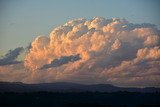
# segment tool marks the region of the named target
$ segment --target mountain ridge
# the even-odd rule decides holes
[[[42,91],[51,92],[116,92],[120,91],[133,92],[150,92],[148,93],[155,92],[160,92],[160,88],[150,87],[141,88],[129,87],[120,87],[109,84],[91,84],[87,85],[85,84],[81,84],[69,82],[61,82],[47,83],[31,84],[27,84],[20,82],[7,82],[1,81],[0,84],[0,92],[38,92]]]

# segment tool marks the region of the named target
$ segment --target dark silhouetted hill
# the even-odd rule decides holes
[[[149,87],[143,88],[131,88],[119,87],[108,84],[101,84],[87,85],[72,83],[62,82],[52,83],[48,83],[32,84],[26,84],[19,82],[0,82],[0,92],[38,92],[42,91],[49,92],[116,92],[120,91],[133,92],[160,92],[160,88]]]

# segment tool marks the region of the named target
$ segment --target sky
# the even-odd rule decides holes
[[[0,55],[6,53],[8,50],[16,48],[18,46],[26,46],[36,37],[40,35],[44,35],[48,36],[51,31],[56,27],[63,24],[68,21],[72,19],[79,18],[85,18],[90,19],[96,16],[99,16],[107,18],[124,18],[133,23],[151,23],[160,26],[160,22],[159,19],[160,15],[159,8],[159,0],[99,0],[44,0],[13,0],[1,0],[0,3]]]
[[[160,87],[160,23],[159,0],[56,0],[58,1],[50,0],[1,0],[0,3],[0,81],[31,83],[67,82],[86,84],[112,84],[117,86],[132,87]]]

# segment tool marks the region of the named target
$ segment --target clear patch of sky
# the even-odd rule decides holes
[[[160,1],[158,0],[1,0],[0,3],[0,54],[5,53],[8,49],[13,49],[20,46],[26,46],[37,36],[41,35],[48,36],[51,31],[52,31],[54,27],[61,25],[65,23],[69,20],[76,18],[85,18],[90,19],[96,16],[101,16],[107,18],[114,18],[112,17],[121,18],[125,18],[129,21],[135,23],[150,23],[158,25],[159,28],[160,26],[160,14],[159,10]]]

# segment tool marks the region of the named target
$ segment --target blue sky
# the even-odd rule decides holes
[[[13,49],[20,46],[26,46],[36,37],[40,35],[44,35],[48,36],[51,31],[57,26],[61,25],[65,23],[69,20],[76,18],[85,18],[90,19],[96,16],[99,16],[107,18],[114,18],[112,17],[120,18],[124,18],[131,22],[136,23],[150,23],[158,25],[158,27],[160,26],[160,22],[159,17],[160,19],[159,4],[160,4],[159,0],[1,0],[0,3],[0,55],[8,50]]]

